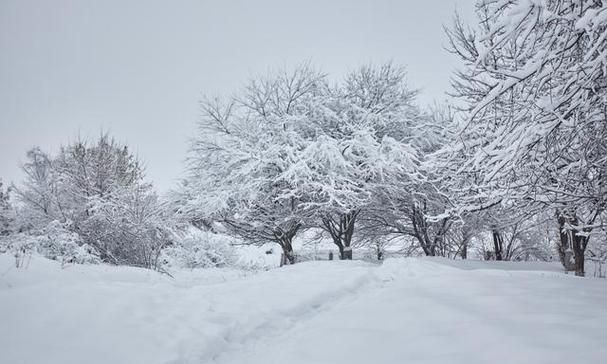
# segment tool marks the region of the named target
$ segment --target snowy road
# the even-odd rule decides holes
[[[27,270],[10,270],[11,259],[0,255],[0,362],[10,364],[62,363],[144,363],[148,364],[345,363],[599,363],[607,356],[607,284],[606,280],[580,279],[555,272],[552,265],[466,263],[423,259],[389,260],[382,266],[353,262],[326,262],[306,263],[245,277],[224,271],[180,272],[174,280],[145,270],[99,266],[75,266],[63,269],[45,260],[33,260]]]

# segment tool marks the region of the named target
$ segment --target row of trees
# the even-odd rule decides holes
[[[557,252],[565,268],[583,276],[585,255],[599,255],[600,245],[588,253],[589,242],[603,243],[605,231],[607,148],[607,36],[607,10],[600,0],[546,0],[530,2],[513,1],[479,1],[476,7],[478,24],[465,25],[457,16],[454,26],[446,29],[452,52],[462,59],[462,69],[454,76],[452,96],[458,112],[455,119],[449,109],[424,111],[415,105],[415,91],[406,86],[403,69],[389,64],[378,67],[362,67],[334,85],[323,74],[307,66],[250,81],[236,96],[225,100],[204,101],[200,131],[191,148],[189,175],[178,194],[188,197],[177,211],[194,221],[219,221],[250,241],[273,240],[280,244],[288,261],[293,262],[291,240],[303,227],[323,229],[338,248],[342,258],[350,258],[355,224],[359,238],[375,242],[390,236],[405,237],[426,255],[467,256],[470,241],[481,236],[490,237],[492,248],[485,257],[500,260],[530,258],[545,259],[551,255],[542,245],[546,240],[556,242]]]
[[[579,275],[584,275],[584,258],[592,235],[604,239],[605,224],[607,157],[607,6],[601,0],[543,0],[539,1],[479,1],[477,5],[478,26],[469,29],[459,20],[448,31],[452,52],[460,57],[464,66],[454,79],[454,95],[464,102],[465,126],[462,130],[462,140],[454,154],[463,161],[457,175],[469,176],[458,183],[474,188],[467,200],[483,203],[498,200],[516,210],[517,219],[525,219],[540,213],[551,215],[558,228],[558,252],[565,267]],[[494,234],[499,242],[501,231],[496,229]]]
[[[231,232],[251,242],[276,241],[281,247],[287,264],[295,262],[291,241],[303,228],[316,228],[324,231],[338,249],[342,259],[351,259],[355,226],[358,222],[366,227],[369,239],[390,233],[415,236],[426,253],[436,255],[437,242],[447,230],[446,217],[436,222],[430,220],[433,204],[441,204],[441,194],[432,181],[435,165],[431,156],[446,140],[449,120],[439,113],[424,113],[414,103],[416,92],[407,86],[403,69],[389,63],[378,67],[365,66],[349,74],[341,83],[331,84],[326,76],[308,65],[252,80],[237,95],[226,100],[213,99],[202,102],[203,117],[199,125],[199,132],[192,144],[189,162],[189,175],[176,195],[178,213],[190,221],[214,221],[222,223]],[[412,229],[403,228],[408,220],[413,221]]]
[[[60,222],[64,229],[79,236],[81,243],[95,248],[106,262],[156,267],[162,249],[173,243],[172,232],[177,226],[192,225],[204,230],[220,230],[251,244],[279,243],[285,265],[296,262],[292,241],[310,228],[319,231],[338,248],[341,259],[352,259],[352,247],[370,243],[379,253],[394,240],[410,254],[467,258],[471,253],[492,260],[551,259],[553,247],[565,268],[583,276],[585,257],[604,259],[607,156],[607,9],[600,0],[481,1],[477,3],[478,24],[465,24],[456,16],[454,25],[446,29],[451,51],[462,60],[462,68],[453,76],[452,105],[424,109],[416,104],[416,92],[407,85],[404,68],[391,64],[362,66],[337,82],[308,64],[252,79],[231,97],[203,99],[198,132],[191,142],[187,163],[187,176],[162,204],[144,179],[141,165],[126,147],[103,135],[96,143],[74,142],[52,157],[36,148],[28,152],[23,185],[11,187],[22,212],[11,215],[6,191],[0,187],[0,235],[13,231],[40,231],[51,222]]]
[[[229,232],[249,242],[277,242],[282,249],[285,264],[296,262],[291,241],[304,229],[314,229],[324,232],[326,238],[334,243],[342,259],[352,259],[352,245],[370,245],[380,251],[392,241],[397,241],[410,253],[420,252],[428,256],[467,257],[473,241],[477,239],[483,257],[501,260],[522,259],[549,259],[551,255],[544,239],[536,239],[539,231],[544,231],[545,221],[538,217],[529,220],[503,199],[478,199],[478,191],[467,181],[468,173],[460,171],[465,165],[459,147],[459,129],[449,108],[435,107],[424,112],[415,102],[416,92],[408,87],[403,68],[390,64],[379,66],[364,66],[347,75],[341,83],[331,83],[326,76],[307,65],[251,80],[236,96],[223,100],[217,98],[203,101],[199,132],[191,144],[187,178],[174,194],[175,210],[180,218],[208,228],[216,221]],[[486,253],[483,243],[488,234],[494,241],[493,249]]]

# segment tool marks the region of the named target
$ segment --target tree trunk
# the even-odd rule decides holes
[[[344,253],[344,249],[343,244],[342,246],[340,242],[335,242],[335,240],[334,239],[334,244],[336,244],[338,248],[339,254],[339,258],[340,260],[344,260],[345,258]]]
[[[460,254],[463,260],[464,259],[468,259],[468,245],[470,245],[470,240],[472,236],[472,232],[470,227],[468,225],[464,225],[462,228],[462,248]]]
[[[584,256],[588,238],[586,236],[582,236],[574,235],[573,240],[574,265],[575,275],[581,277],[585,276],[585,256]]]
[[[283,248],[283,252],[281,256],[281,262],[280,266],[289,265],[295,264],[296,261],[295,256],[293,250],[288,250]]]
[[[470,227],[466,225],[465,224],[462,228],[462,238],[460,255],[463,260],[466,260],[467,258],[468,249],[472,234],[471,231]]]
[[[359,212],[359,210],[354,210],[356,211],[351,211],[344,215],[342,215],[341,222],[342,227],[343,231],[343,242],[345,247],[344,250],[344,259],[348,260],[352,260],[352,253],[353,255],[351,244],[354,231],[355,222]]]
[[[460,255],[463,260],[467,259],[468,248],[470,240],[470,235],[469,231],[463,229],[461,247],[460,251]]]
[[[354,231],[355,222],[360,210],[353,210],[339,215],[339,221],[332,216],[327,214],[322,219],[322,228],[329,233],[334,243],[338,248],[340,256],[340,260],[352,260],[352,251],[351,242]]]
[[[285,228],[279,227],[275,228],[274,232],[274,236],[276,240],[281,247],[283,252],[281,258],[281,266],[286,265],[295,264],[296,258],[292,246],[292,240],[301,226],[301,223],[294,223],[289,225]]]
[[[577,226],[579,222],[575,214],[568,216],[561,212],[557,212],[557,218],[559,230],[559,244],[558,249],[559,257],[564,268],[568,271],[574,271],[576,276],[585,276],[585,252],[589,239],[587,235],[580,235],[578,231],[571,229],[572,226]]]
[[[496,229],[492,229],[493,239],[494,244],[495,260],[498,261],[502,261],[503,259],[503,237],[502,237],[500,232]]]
[[[567,221],[566,217],[559,213],[557,218],[558,224],[558,228],[559,240],[558,249],[557,249],[561,263],[566,271],[575,271],[575,265],[571,258],[572,258],[573,254],[572,246],[570,237],[572,232],[566,229],[565,225]]]
[[[429,222],[426,217],[425,213],[426,209],[426,202],[424,201],[421,207],[416,204],[412,207],[409,217],[411,221],[413,229],[413,233],[411,235],[418,240],[423,251],[426,256],[435,256],[439,255],[444,256],[446,255],[445,236],[450,227],[450,218],[448,217],[442,219],[438,222]],[[433,223],[433,228],[428,224]]]

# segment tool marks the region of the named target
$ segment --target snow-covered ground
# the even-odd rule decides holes
[[[177,271],[174,279],[154,272],[134,268],[99,266],[70,266],[62,268],[54,262],[34,257],[25,269],[15,269],[12,256],[0,255],[0,364],[127,363],[131,364],[250,363],[366,363],[601,363],[607,358],[607,280],[578,278],[561,273],[557,264],[460,262],[437,259],[391,259],[380,265],[357,262],[309,262],[256,274],[247,274],[232,270]]]

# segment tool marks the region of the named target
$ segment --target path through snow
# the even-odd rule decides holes
[[[385,279],[392,279],[377,288],[336,303],[332,308],[299,323],[279,337],[264,338],[240,351],[229,351],[215,362],[222,363],[425,363],[588,363],[602,362],[607,355],[607,295],[605,282],[589,279],[583,280],[553,272],[490,270],[466,270],[450,267],[435,261],[409,259],[390,261],[378,271]]]

